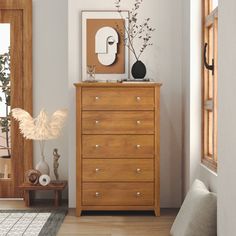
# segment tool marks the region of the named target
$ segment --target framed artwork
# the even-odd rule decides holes
[[[87,68],[94,68],[95,78],[97,80],[115,80],[127,78],[129,77],[129,52],[127,48],[124,43],[124,38],[126,34],[125,27],[128,27],[128,11],[122,11],[121,15],[116,11],[82,11],[82,80],[85,81],[88,77]]]

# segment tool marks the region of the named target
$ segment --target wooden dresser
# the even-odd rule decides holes
[[[76,145],[77,149],[76,166],[76,170],[77,174],[76,179],[76,208],[77,216],[80,216],[82,210],[154,210],[156,215],[160,216],[160,173],[159,169],[160,149],[160,127],[159,123],[160,115],[160,88],[161,84],[155,83],[139,83],[135,84],[109,83],[79,83],[74,85],[76,86],[77,126],[77,138]]]

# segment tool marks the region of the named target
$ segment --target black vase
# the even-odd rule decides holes
[[[131,71],[132,75],[134,79],[141,79],[145,77],[146,73],[146,67],[142,61],[137,60],[133,65]]]

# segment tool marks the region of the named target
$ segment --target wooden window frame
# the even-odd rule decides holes
[[[212,0],[202,0],[202,7],[203,11],[202,18],[202,30],[203,34],[202,41],[202,52],[204,52],[204,46],[206,42],[208,44],[207,53],[207,60],[210,65],[213,57],[214,59],[214,75],[212,75],[210,71],[205,68],[204,64],[204,53],[202,53],[202,155],[201,162],[206,166],[215,172],[217,171],[217,110],[218,104],[217,97],[218,99],[217,92],[218,68],[218,46],[217,48],[218,40],[218,6],[212,11]],[[212,28],[212,32],[210,32],[210,28]]]

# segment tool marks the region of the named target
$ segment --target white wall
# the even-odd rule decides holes
[[[191,53],[192,48],[189,46],[192,30],[198,30],[200,22],[196,23],[196,15],[198,7],[195,8],[195,13],[191,15],[192,6],[196,6],[199,2],[192,0],[191,2],[187,0],[183,0],[185,12],[183,21],[184,27],[184,37],[183,44],[188,48],[183,50],[184,54],[183,62],[183,70],[184,80],[183,82],[185,118],[184,124],[185,134],[184,144],[185,164],[184,172],[185,176],[185,190],[187,190],[192,180],[191,173],[196,172],[193,176],[202,179],[211,190],[217,192],[218,196],[218,208],[217,212],[218,228],[218,236],[228,236],[235,235],[236,229],[236,203],[235,205],[236,193],[235,183],[236,175],[235,169],[236,163],[235,153],[236,137],[236,128],[235,124],[236,118],[236,113],[235,109],[236,105],[235,93],[236,89],[236,72],[235,68],[236,42],[236,27],[235,29],[236,16],[235,12],[236,6],[235,0],[223,1],[219,1],[219,42],[218,46],[219,50],[219,56],[218,67],[219,71],[218,84],[218,98],[219,102],[218,111],[218,176],[202,165],[198,165],[191,169],[191,163],[197,155],[198,151],[190,155],[191,145],[191,139],[199,135],[190,136],[191,110],[191,106],[198,103],[191,102],[191,90],[187,87],[191,86],[192,76],[188,77],[191,67],[188,63]],[[199,132],[199,128],[191,130],[193,132]],[[201,146],[197,138],[195,145]],[[190,26],[186,23],[190,21]],[[195,39],[200,37],[198,35]],[[194,98],[197,99],[198,95]]]
[[[155,45],[149,52],[145,52],[144,62],[148,65],[147,69],[150,76],[154,77],[163,82],[161,98],[161,206],[179,206],[181,198],[181,170],[182,118],[184,122],[183,130],[185,138],[184,153],[186,158],[184,171],[187,185],[191,182],[190,174],[190,123],[189,119],[190,111],[190,48],[190,5],[188,0],[177,1],[165,0],[146,0],[143,5],[144,9],[143,14],[151,17],[157,29],[154,35]],[[100,0],[96,8],[96,0],[69,0],[69,7],[67,11],[67,0],[33,0],[33,51],[34,115],[38,114],[39,110],[44,106],[50,113],[61,107],[69,107],[70,113],[69,120],[63,132],[63,136],[58,140],[48,142],[46,153],[48,161],[52,164],[52,149],[57,146],[61,154],[61,161],[60,170],[61,178],[66,179],[69,173],[70,187],[70,206],[75,207],[75,97],[73,83],[80,81],[80,65],[81,61],[80,34],[81,29],[80,20],[80,10],[87,9],[113,9],[113,1]],[[218,198],[218,235],[227,236],[235,235],[236,229],[236,206],[235,173],[236,160],[235,155],[236,132],[235,128],[236,114],[235,110],[236,104],[235,96],[236,86],[235,58],[236,52],[236,29],[234,24],[236,20],[236,2],[232,0],[220,1],[219,12],[219,126],[219,139]],[[200,176],[210,187],[216,190],[216,178],[208,170],[199,165],[196,176]],[[69,56],[67,61],[67,12],[69,14]],[[35,148],[35,164],[39,159],[39,149]],[[181,44],[181,25],[184,25],[182,47]],[[183,85],[181,79],[181,65],[183,70]],[[182,117],[182,101],[185,115]],[[180,17],[184,6],[183,18]],[[69,60],[69,72],[66,64]],[[67,174],[67,164],[69,160],[69,165]],[[182,49],[184,57],[182,62]],[[182,100],[182,88],[184,92]]]
[[[68,26],[67,9],[68,5],[67,0],[33,0],[33,107],[34,115],[38,115],[39,111],[44,108],[50,113],[51,113],[60,108],[68,108]],[[45,153],[46,159],[50,165],[51,173],[51,177],[54,178],[52,165],[53,161],[53,148],[57,147],[61,156],[60,161],[59,174],[60,179],[68,179],[68,121],[63,129],[62,136],[56,140],[46,142],[46,146]],[[38,144],[36,144],[34,150],[34,165],[40,160],[40,154]],[[47,197],[49,196],[41,193],[40,197]]]
[[[182,18],[183,30],[182,51],[183,55],[182,60],[182,91],[183,117],[182,123],[183,125],[183,163],[182,176],[183,180],[182,191],[183,194],[182,199],[189,188],[190,182],[190,126],[190,14],[190,0],[182,0],[183,13]]]
[[[236,234],[236,205],[235,201],[236,197],[236,189],[235,185],[236,175],[236,122],[236,72],[235,68],[236,62],[236,29],[235,25],[236,21],[236,0],[231,0],[225,1],[221,0],[219,4],[219,82],[218,86],[219,92],[218,94],[219,98],[219,105],[218,109],[219,113],[218,118],[218,150],[219,154],[218,177],[218,236],[230,236]]]
[[[194,179],[199,178],[205,183],[210,190],[217,192],[217,175],[201,164],[201,87],[201,67],[202,57],[201,53],[202,49],[202,10],[201,1],[191,0],[183,0],[183,6],[184,10],[183,19],[183,90],[184,123],[183,130],[184,128],[184,167],[183,172],[184,180],[183,193],[186,194]]]
[[[195,70],[199,62],[199,51],[189,49],[199,45],[200,39],[200,22],[196,21],[200,10],[197,2],[193,0],[191,6],[188,0],[169,1],[161,0],[146,0],[142,6],[143,10],[141,17],[151,17],[153,26],[157,29],[154,33],[153,38],[155,45],[144,53],[143,60],[147,66],[148,75],[163,83],[161,94],[161,207],[174,207],[179,206],[181,199],[181,181],[184,176],[183,190],[186,192],[193,179],[197,176],[216,192],[216,176],[200,165],[200,141],[199,137],[200,127],[198,122],[200,118],[199,107],[200,99],[198,79],[200,72]],[[67,124],[60,139],[47,142],[46,155],[52,171],[52,148],[58,147],[61,155],[60,164],[60,173],[63,180],[69,178],[70,184],[70,206],[75,206],[75,92],[73,84],[80,81],[81,51],[81,26],[80,11],[96,9],[114,9],[113,1],[109,2],[101,0],[98,7],[95,0],[84,1],[80,0],[33,0],[33,49],[34,105],[34,115],[38,114],[39,110],[44,107],[50,112],[62,107],[69,107],[69,116]],[[36,145],[35,152],[35,164],[39,159],[39,150]],[[125,2],[124,9],[130,9],[133,1]],[[182,145],[184,149],[184,168],[182,173]],[[197,40],[190,42],[190,37]],[[182,134],[185,138],[182,143]],[[67,12],[68,3],[69,7]]]
[[[182,9],[181,0],[172,1],[170,0],[145,0],[143,3],[140,18],[149,17],[151,18],[153,26],[157,29],[153,35],[154,46],[144,52],[142,59],[147,66],[147,77],[151,77],[163,83],[161,91],[161,207],[179,207],[181,202],[182,160],[182,48],[181,44],[182,36]],[[70,108],[69,131],[69,183],[69,197],[70,207],[75,207],[75,194],[76,190],[75,185],[75,90],[73,84],[80,81],[81,69],[81,10],[108,10],[115,9],[113,2],[115,1],[99,0],[99,5],[97,0],[69,0],[69,8],[68,12],[69,20],[69,53],[68,57],[69,63],[69,104]],[[130,9],[134,1],[128,1],[124,0],[124,5],[123,9]]]

